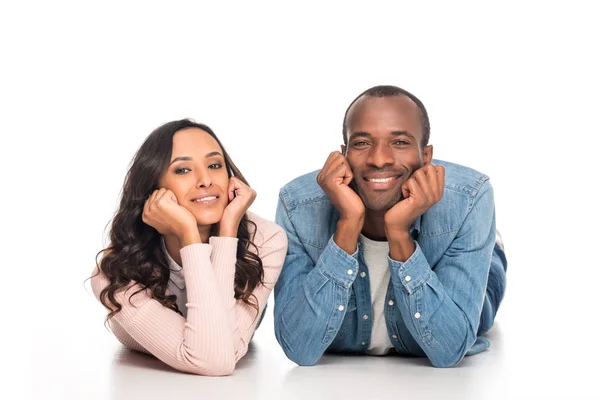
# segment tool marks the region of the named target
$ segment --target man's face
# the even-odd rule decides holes
[[[386,211],[402,199],[401,186],[416,170],[432,160],[432,146],[422,147],[422,128],[419,107],[406,96],[369,97],[365,96],[355,102],[347,116],[347,147],[342,145],[342,151],[345,155],[354,175],[351,185],[361,198],[366,209],[373,211]]]

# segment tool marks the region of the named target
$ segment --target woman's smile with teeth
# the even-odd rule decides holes
[[[215,196],[206,196],[204,197],[198,198],[191,200],[194,202],[208,202],[217,199],[217,197]]]

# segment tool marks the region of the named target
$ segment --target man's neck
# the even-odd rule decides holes
[[[374,211],[366,209],[365,212],[365,221],[361,233],[366,237],[372,240],[379,241],[387,241],[385,230],[385,223],[384,219],[386,211]]]

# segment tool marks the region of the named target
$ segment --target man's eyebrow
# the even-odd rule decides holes
[[[358,137],[367,138],[371,138],[372,135],[370,133],[362,131],[356,131],[358,132],[354,132],[350,135],[349,139],[353,139]],[[392,131],[391,134],[393,136],[406,136],[414,140],[416,138],[410,132],[406,131]]]
[[[367,132],[359,131],[351,133],[349,139],[353,139],[357,137],[370,138],[371,136],[371,134]]]
[[[410,132],[406,131],[393,131],[390,133],[394,136],[406,136],[414,140],[416,138]]]

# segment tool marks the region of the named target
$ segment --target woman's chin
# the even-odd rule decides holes
[[[198,226],[210,226],[218,223],[220,220],[222,216],[222,212],[218,213],[214,212],[216,213],[204,214],[200,216],[196,215],[195,215]]]

